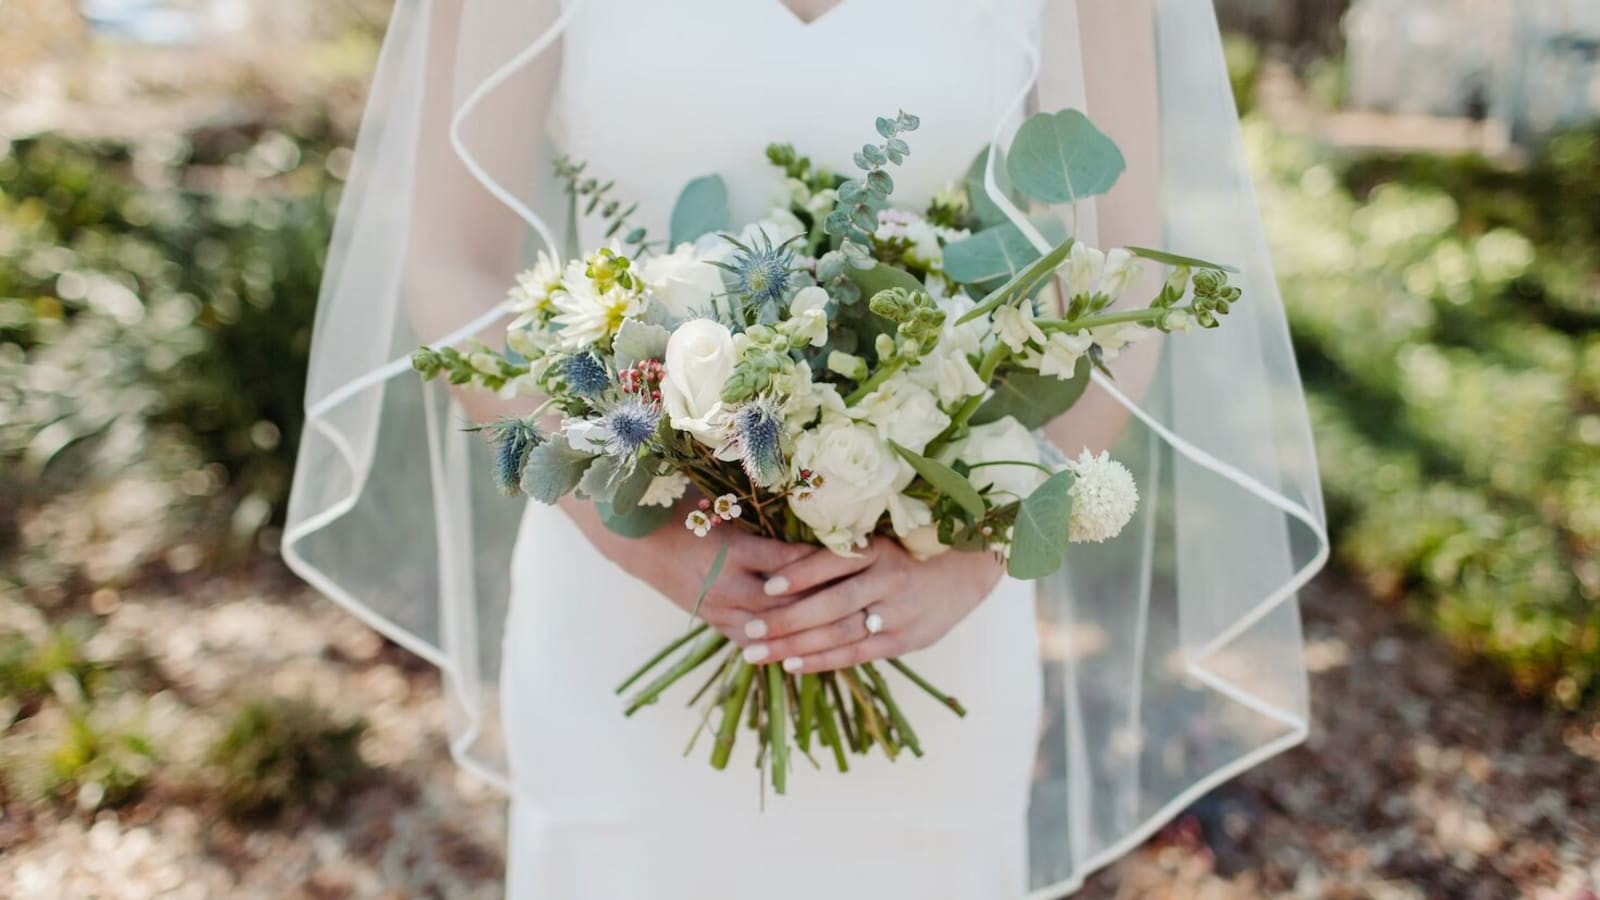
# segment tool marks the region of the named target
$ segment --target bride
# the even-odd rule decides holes
[[[1323,515],[1303,401],[1244,166],[1214,19],[1205,0],[398,0],[375,79],[325,276],[284,555],[307,580],[443,671],[455,757],[511,796],[507,896],[545,900],[712,898],[1045,898],[1067,893],[1213,786],[1305,737],[1307,698],[1294,593],[1327,557]],[[672,527],[632,541],[606,531],[587,504],[518,506],[494,495],[482,449],[460,426],[529,409],[524,400],[456,396],[409,373],[410,349],[504,333],[500,299],[534,249],[597,244],[599,225],[571,209],[550,171],[557,154],[583,161],[639,209],[633,220],[662,232],[681,185],[702,174],[723,176],[735,222],[761,219],[776,187],[762,147],[784,140],[842,170],[877,116],[904,108],[923,119],[896,196],[923,203],[1035,109],[1084,108],[1125,151],[1128,172],[1112,193],[1070,211],[1077,238],[1102,246],[1153,245],[1237,264],[1246,301],[1206,341],[1143,342],[1047,433],[1065,449],[1116,447],[1144,490],[1139,516],[1116,542],[1070,550],[1064,573],[1040,584],[1012,581],[988,555],[952,553],[917,563],[892,540],[878,539],[857,559],[739,534],[701,614],[757,660],[790,660],[812,672],[898,654],[959,695],[971,713],[959,720],[918,692],[903,692],[929,753],[919,760],[862,759],[847,776],[801,768],[787,796],[760,803],[753,782],[678,753],[698,713],[670,699],[625,721],[611,689],[634,665],[681,631],[718,547]]]

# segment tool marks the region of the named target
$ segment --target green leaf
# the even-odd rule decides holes
[[[598,502],[611,502],[617,489],[623,478],[623,461],[616,456],[602,455],[594,460],[581,477],[578,487],[579,494]]]
[[[1014,526],[1007,572],[1013,577],[1024,580],[1040,579],[1054,573],[1061,568],[1069,538],[1071,509],[1070,489],[1073,477],[1070,472],[1061,472],[1050,477],[1020,503]]]
[[[892,448],[908,462],[919,475],[937,490],[951,498],[975,519],[983,517],[988,510],[982,497],[967,478],[947,465],[916,453],[896,443],[891,441]]]
[[[595,459],[593,455],[572,449],[565,435],[555,434],[547,441],[530,451],[521,482],[522,491],[539,502],[554,504],[562,497],[577,488],[585,473]]]
[[[987,424],[1010,416],[1030,430],[1040,429],[1072,407],[1081,397],[1089,384],[1090,370],[1089,359],[1080,359],[1072,379],[1064,380],[1021,369],[1008,369],[994,381],[994,392],[971,417],[970,422],[975,425]]]
[[[985,185],[985,169],[992,147],[986,147],[969,166],[964,180],[969,202],[981,230],[1008,223],[1007,216],[988,194]],[[1017,198],[1011,187],[1005,167],[1004,155],[997,160],[996,177],[997,186],[1009,198],[1016,202]]]
[[[1014,302],[1020,299],[1022,289],[1027,286],[1029,298],[1037,293],[1048,281],[1047,276],[1061,266],[1067,258],[1074,243],[1071,238],[1065,238],[1047,253],[1027,265],[1024,269],[990,292],[975,307],[956,320],[958,325],[989,315],[1001,305]]]
[[[617,484],[609,504],[618,512],[626,512],[638,505],[654,479],[660,463],[658,457],[647,456],[636,462],[631,472]]]
[[[727,200],[727,187],[719,175],[706,175],[690,181],[679,195],[671,215],[669,231],[671,246],[692,241],[706,234],[726,230],[732,226]]]
[[[1126,167],[1123,155],[1112,140],[1096,128],[1081,111],[1067,109],[1054,113],[1041,113],[1028,118],[1018,130],[1009,151],[1007,165],[1013,184],[1026,195],[1048,203],[1067,203],[1106,192],[1114,185]]]
[[[851,268],[846,276],[860,288],[863,296],[870,299],[874,295],[883,290],[893,288],[902,288],[908,291],[925,290],[923,284],[914,276],[904,270],[879,263],[865,269]]]
[[[636,506],[621,511],[616,505],[608,503],[596,503],[596,508],[604,525],[612,532],[627,538],[636,539],[645,537],[655,532],[672,518],[674,510],[669,506]]]
[[[945,246],[943,264],[945,275],[960,283],[978,286],[985,290],[991,290],[1018,274],[1042,255],[1014,223],[1007,222]],[[1066,228],[1055,217],[1041,216],[1030,219],[1040,233],[1054,244],[1066,239]]]
[[[623,322],[613,342],[616,367],[620,370],[626,369],[643,360],[663,358],[670,335],[669,331],[661,325],[644,322],[630,317]]]
[[[1231,273],[1238,273],[1238,269],[1234,267],[1200,259],[1143,247],[1130,246],[1125,249],[1135,256],[1153,261],[1175,266],[1187,266],[1197,269],[1213,269]]]
[[[691,621],[698,617],[698,613],[702,603],[716,581],[725,565],[729,550],[730,540],[725,534],[722,539],[721,547],[703,581],[698,595],[691,611]]]

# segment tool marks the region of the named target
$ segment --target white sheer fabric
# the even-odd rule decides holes
[[[304,433],[283,548],[295,571],[397,641],[440,666],[453,707],[452,748],[462,763],[504,787],[505,760],[497,694],[510,565],[523,507],[494,495],[484,448],[458,428],[465,418],[442,387],[419,384],[404,360],[416,343],[460,340],[491,325],[523,251],[543,243],[562,248],[570,228],[547,167],[554,145],[597,154],[599,126],[626,127],[636,85],[619,84],[609,109],[560,104],[556,96],[604,73],[605,54],[646,51],[670,72],[673,30],[726,28],[729,53],[740,52],[742,16],[788,14],[773,0],[696,0],[680,4],[530,0],[397,0],[329,259],[316,326]],[[1136,412],[1115,450],[1140,480],[1145,499],[1134,525],[1114,543],[1072,549],[1064,573],[1039,588],[1046,710],[1029,815],[1030,896],[1054,897],[1136,843],[1205,790],[1304,738],[1308,703],[1295,591],[1325,560],[1327,547],[1314,453],[1286,328],[1244,162],[1213,13],[1204,0],[1148,0],[1154,4],[1163,150],[1160,170],[1124,176],[1160,179],[1166,249],[1235,263],[1245,296],[1218,330],[1166,341],[1157,378],[1136,404],[1103,379],[1096,386]],[[1070,0],[976,3],[957,0],[846,0],[808,28],[874,28],[864,47],[889,43],[897,60],[939,46],[969,57],[1009,46],[1003,65],[963,73],[1002,92],[990,127],[1005,141],[1024,103],[1047,109],[1086,104],[1079,35]],[[680,179],[651,180],[650,154],[657,145],[704,146],[707,172],[741,145],[786,138],[815,153],[841,152],[809,138],[802,122],[793,134],[739,133],[740,109],[784,84],[782,63],[769,70],[734,69],[684,96],[655,99],[675,113],[673,134],[638,132],[627,176],[658,211]],[[579,17],[609,17],[610,44],[583,45],[562,40]],[[972,147],[918,142],[912,165],[959,158]],[[893,100],[932,123],[948,104],[935,97]],[[745,214],[760,205],[752,185],[730,181]],[[1106,210],[1079,210],[1081,234]],[[625,26],[633,15],[648,15],[652,31]],[[820,43],[816,66],[833,64]],[[542,127],[552,105],[565,113]],[[756,93],[733,88],[753,77]],[[1096,68],[1088,79],[1120,77]]]

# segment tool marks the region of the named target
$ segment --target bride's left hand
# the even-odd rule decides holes
[[[894,539],[875,537],[858,557],[848,558],[825,552],[813,554],[772,574],[764,590],[769,596],[794,597],[792,601],[748,623],[745,659],[752,662],[782,661],[789,672],[827,671],[900,655],[929,646],[941,638],[991,593],[1004,571],[1003,563],[992,553],[949,552],[918,562]],[[869,634],[865,623],[869,613],[880,617],[884,628],[876,634]]]

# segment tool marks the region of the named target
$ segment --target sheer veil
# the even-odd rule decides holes
[[[1074,545],[1062,574],[1039,587],[1046,699],[1030,818],[1033,897],[1055,897],[1133,846],[1206,790],[1305,738],[1309,713],[1296,592],[1327,559],[1324,517],[1305,405],[1243,153],[1214,14],[1206,0],[1139,0],[1153,4],[1162,148],[1159,178],[1164,249],[1234,264],[1244,296],[1217,331],[1163,343],[1156,378],[1141,392],[1101,378],[1092,389],[1133,413],[1113,452],[1134,470],[1144,496],[1138,516],[1122,537],[1103,546]],[[460,429],[467,417],[445,388],[417,380],[406,359],[417,344],[455,342],[495,328],[505,287],[533,247],[563,248],[568,230],[564,204],[547,173],[563,124],[546,113],[559,81],[562,29],[577,14],[603,14],[606,0],[397,0],[369,100],[327,265],[315,328],[303,435],[283,546],[289,565],[320,590],[441,670],[450,706],[451,749],[460,763],[505,789],[497,689],[511,550],[522,509],[493,492],[486,448]],[[1018,51],[1041,77],[1017,86],[1018,104],[1085,107],[1087,80],[1117,75],[1083,68],[1072,0],[1045,0],[1042,29],[1037,4],[989,0],[990,14],[1014,17]],[[1088,237],[1101,210],[1077,210],[1079,233]]]

